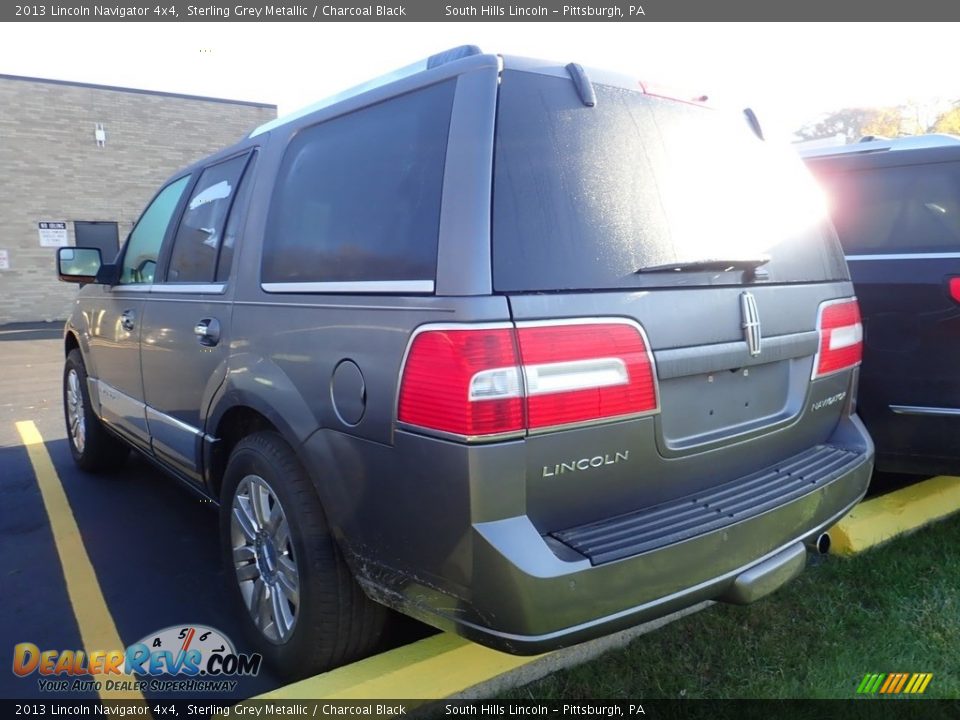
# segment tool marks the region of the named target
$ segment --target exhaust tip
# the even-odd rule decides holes
[[[819,555],[824,555],[829,552],[831,545],[831,539],[828,532],[824,532],[817,536],[807,541],[806,546],[813,552]]]

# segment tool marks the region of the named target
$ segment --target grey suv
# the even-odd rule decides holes
[[[85,283],[66,329],[65,408],[73,456],[87,471],[116,467],[131,447],[219,504],[223,555],[237,604],[261,650],[285,673],[306,674],[356,658],[374,646],[389,607],[504,651],[530,654],[582,641],[708,599],[750,603],[801,572],[809,544],[863,497],[871,471],[874,447],[853,410],[862,331],[846,263],[807,172],[790,150],[765,142],[752,112],[728,114],[628,77],[463,47],[258,128],[241,142],[174,175],[149,204],[114,263],[101,265],[98,251],[67,247],[58,254],[61,278]]]

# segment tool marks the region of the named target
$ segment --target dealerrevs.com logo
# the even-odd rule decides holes
[[[228,637],[215,628],[193,624],[169,627],[147,636],[123,650],[94,651],[74,650],[41,650],[36,644],[25,642],[15,645],[13,656],[13,674],[25,678],[36,675],[40,690],[48,692],[75,692],[113,690],[206,692],[233,691],[237,684],[235,677],[258,675],[262,660],[261,654],[239,654]]]

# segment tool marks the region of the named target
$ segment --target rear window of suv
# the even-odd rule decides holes
[[[960,163],[945,162],[916,165],[890,166],[844,172],[822,172],[821,179],[830,196],[833,219],[845,251],[850,255],[946,251],[955,252],[960,250]]]
[[[742,272],[722,272],[636,274],[640,268],[678,262],[770,256],[766,267],[769,282],[805,282],[848,278],[842,254],[815,183],[790,148],[760,141],[743,116],[596,83],[596,107],[583,105],[570,79],[507,69],[502,76],[497,119],[493,211],[493,265],[495,290],[502,292],[617,289],[656,285],[740,283]]]

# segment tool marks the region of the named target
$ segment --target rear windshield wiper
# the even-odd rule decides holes
[[[761,257],[732,259],[710,258],[692,261],[661,264],[639,268],[635,273],[689,272],[718,270],[719,271],[740,270],[753,272],[758,268],[770,262],[770,258],[766,256]]]

